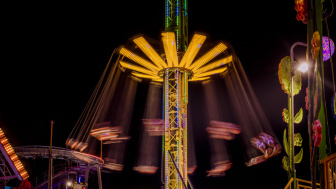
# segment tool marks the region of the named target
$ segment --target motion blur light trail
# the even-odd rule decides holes
[[[154,174],[158,169],[160,164],[158,159],[159,151],[159,146],[161,143],[161,138],[164,132],[163,126],[164,126],[161,113],[162,101],[162,84],[153,82],[150,82],[148,90],[147,97],[144,114],[142,122],[141,133],[139,145],[138,156],[136,165],[133,170],[143,173]]]
[[[233,69],[232,74],[227,75],[224,79],[232,104],[235,115],[239,124],[242,128],[242,132],[240,138],[245,147],[245,165],[250,166],[260,163],[264,161],[263,156],[265,154],[260,154],[260,150],[256,147],[254,139],[262,133],[267,133],[272,136],[274,143],[279,144],[278,140],[275,137],[273,130],[266,117],[261,107],[259,102],[256,97],[247,77],[241,64],[238,58],[236,56],[235,64],[233,65]],[[276,154],[280,153],[281,149],[278,145],[279,148]]]
[[[174,165],[170,163],[165,148],[162,154],[161,165],[158,156],[160,151],[159,145],[172,141],[170,148],[177,149],[172,155],[180,162],[179,166],[183,175],[194,173],[197,167],[192,130],[202,126],[197,123],[196,128],[192,128],[191,123],[193,118],[188,110],[188,81],[206,80],[203,84],[205,98],[192,103],[205,102],[208,111],[209,127],[203,130],[204,134],[209,133],[209,138],[211,158],[211,166],[208,176],[224,176],[226,171],[233,166],[230,152],[226,141],[236,139],[244,145],[245,165],[250,166],[263,162],[281,152],[281,148],[245,74],[238,58],[229,44],[221,42],[210,50],[204,49],[197,50],[193,55],[188,51],[181,57],[192,56],[196,61],[181,58],[181,63],[171,57],[169,64],[185,65],[189,68],[173,67],[162,68],[163,63],[158,55],[170,49],[164,45],[175,44],[169,33],[164,36],[170,39],[170,43],[163,43],[152,41],[152,45],[148,45],[143,36],[130,39],[134,42],[118,49],[119,56],[112,56],[88,104],[73,131],[67,141],[67,145],[72,148],[94,154],[99,153],[98,140],[94,138],[105,138],[109,140],[103,147],[103,156],[105,160],[104,168],[119,171],[123,170],[125,162],[126,140],[131,122],[136,93],[139,82],[150,82],[142,120],[139,148],[133,169],[139,173],[154,174],[161,167],[161,172],[166,175],[162,178],[166,184],[170,183],[166,179],[174,180],[175,176],[168,178],[169,173],[177,174]],[[150,54],[154,55],[151,60],[156,62],[155,65],[143,58]],[[182,149],[180,138],[188,149]],[[152,54],[152,48],[158,49],[159,53]],[[161,84],[162,80],[158,75],[163,73],[164,85]],[[87,148],[79,148],[81,143],[87,145]],[[113,128],[119,128],[117,132],[112,132]],[[200,45],[192,44],[196,49]],[[160,109],[164,103],[164,112]],[[101,127],[103,123],[108,123],[105,127]],[[189,118],[188,131],[186,122]],[[166,137],[168,131],[171,138]],[[176,124],[171,128],[169,124]],[[201,55],[197,56],[198,50]],[[178,132],[177,129],[184,129]],[[214,75],[218,73],[220,77]],[[165,129],[169,127],[169,131]]]

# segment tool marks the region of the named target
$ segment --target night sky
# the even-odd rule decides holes
[[[4,131],[13,146],[38,145],[49,145],[50,129],[50,120],[55,120],[53,146],[65,147],[65,141],[70,133],[95,87],[114,49],[127,42],[130,37],[141,33],[158,40],[164,28],[164,0],[150,0],[148,1],[112,1],[108,4],[100,3],[68,2],[18,3],[4,6],[5,14],[2,20],[2,61],[0,69],[1,88],[0,99],[0,126]],[[287,107],[287,96],[281,89],[277,74],[279,61],[284,57],[288,56],[291,45],[296,41],[307,42],[306,25],[296,20],[293,0],[275,2],[265,1],[189,1],[189,38],[195,32],[207,33],[209,41],[225,40],[230,43],[239,57],[252,86],[271,125],[281,143],[283,131],[286,127],[281,115],[282,109]],[[244,167],[242,162],[233,167],[225,177],[212,178],[206,176],[205,171],[210,169],[206,133],[203,132],[195,133],[197,162],[199,166],[195,174],[189,176],[195,188],[243,188],[247,186],[251,188],[283,188],[287,181],[287,172],[281,168],[284,152],[264,163],[253,167]],[[132,170],[134,159],[128,158],[123,172],[119,173],[103,174],[104,188],[160,188],[160,171],[154,175],[140,175]],[[294,128],[303,135],[304,158],[301,164],[297,165],[297,177],[309,180],[309,165],[307,127],[307,118],[308,112],[304,110],[304,120]],[[332,81],[330,73],[330,61],[325,64],[326,73],[325,86],[328,112],[332,93]],[[305,88],[307,87],[307,75],[302,75],[302,89],[299,95],[295,96],[295,112],[304,107]],[[42,170],[36,167],[38,159],[34,162],[22,161],[32,178]],[[331,38],[336,42],[336,20],[334,14],[328,21]],[[331,153],[335,152],[334,136],[336,123],[333,119],[329,119],[331,142]],[[298,46],[295,50],[297,60],[305,59],[305,49]],[[126,156],[135,155],[136,147],[129,145]],[[326,12],[331,12],[328,0],[325,4]],[[129,143],[136,144],[137,135]],[[131,133],[136,133],[136,128],[131,129]],[[48,169],[47,163],[42,172]],[[139,99],[143,98],[140,94]]]

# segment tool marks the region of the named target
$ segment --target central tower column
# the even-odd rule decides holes
[[[165,170],[165,189],[183,189],[183,181],[187,186],[187,115],[188,93],[188,80],[191,75],[189,71],[182,68],[167,68],[163,70],[164,102],[164,117],[165,125],[164,134]],[[178,169],[183,179],[182,181],[180,178],[177,170]],[[175,161],[177,169],[176,169],[174,163]],[[170,151],[172,159],[169,154]],[[174,162],[172,160],[173,158]]]

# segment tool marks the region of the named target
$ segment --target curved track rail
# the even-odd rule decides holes
[[[104,161],[100,158],[96,156],[88,154],[65,148],[56,147],[52,147],[52,155],[53,159],[61,159],[73,162],[80,164],[86,164],[88,165],[98,167],[96,166],[102,167],[104,163]],[[16,152],[18,156],[25,158],[49,158],[49,146],[23,146],[19,147],[14,147],[15,151]]]

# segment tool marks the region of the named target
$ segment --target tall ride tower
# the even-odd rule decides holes
[[[183,181],[187,185],[187,126],[187,115],[188,93],[188,80],[191,76],[191,72],[189,70],[179,67],[171,67],[163,70],[160,74],[164,79],[164,119],[165,123],[164,134],[165,169],[165,189],[172,189],[183,188]],[[176,37],[177,61],[181,60],[184,53],[188,45],[188,23],[187,4],[187,0],[166,0],[165,28],[165,32],[174,32]],[[178,175],[177,168],[183,179],[182,181]]]
[[[131,38],[136,46],[136,48],[123,46],[119,47],[117,51],[123,57],[117,60],[121,67],[132,70],[131,74],[137,77],[150,79],[157,82],[163,82],[164,103],[164,137],[163,143],[164,153],[164,167],[165,189],[182,189],[188,184],[187,169],[187,115],[188,93],[188,81],[208,80],[212,74],[222,74],[227,72],[232,58],[231,54],[227,51],[227,46],[222,42],[220,42],[194,61],[207,36],[200,34],[194,34],[189,45],[188,40],[188,25],[187,0],[166,0],[165,15],[165,32],[161,33],[162,38],[163,50],[153,48],[142,35]],[[143,56],[134,52],[143,53]]]

